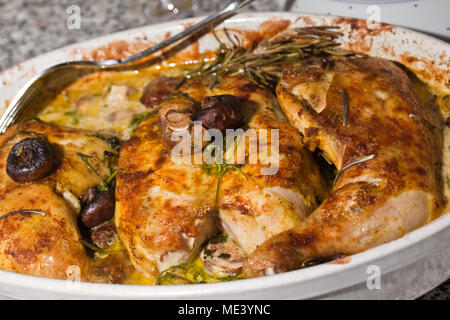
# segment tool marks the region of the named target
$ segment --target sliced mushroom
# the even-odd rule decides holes
[[[222,131],[226,129],[235,127],[238,124],[242,117],[241,108],[241,101],[236,97],[232,95],[218,95],[214,96],[206,97],[202,103],[202,109],[195,116],[195,121],[201,121],[203,126],[208,129],[217,129]]]
[[[178,112],[174,110],[171,110],[166,113],[166,117],[167,123],[169,128],[174,131],[178,131],[187,130],[191,124],[192,123],[191,116],[189,113],[183,112]]]
[[[15,181],[20,183],[24,183],[39,180],[49,175],[53,169],[54,161],[54,154],[53,149],[49,142],[45,136],[34,137],[26,138],[14,145],[9,154],[7,160],[6,171],[9,177]]]
[[[224,237],[223,236],[210,240],[208,244],[205,246],[200,255],[201,260],[204,262],[206,272],[216,276],[228,276],[240,274],[242,270],[243,263],[245,259],[245,255],[239,246],[229,237]]]
[[[190,126],[192,122],[191,118],[196,108],[196,103],[191,99],[187,96],[182,94],[175,94],[170,97],[163,102],[159,111],[159,119],[161,127],[162,136],[165,141],[170,142],[172,135],[173,131],[187,130]]]

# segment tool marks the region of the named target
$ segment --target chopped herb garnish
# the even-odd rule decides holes
[[[231,255],[227,253],[223,253],[218,256],[218,257],[222,259],[228,259],[232,256]]]

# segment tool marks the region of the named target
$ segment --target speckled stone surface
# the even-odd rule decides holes
[[[66,45],[123,30],[155,23],[194,16],[202,15],[226,5],[229,1],[219,0],[130,0],[126,1],[114,0],[19,0],[0,0],[0,71],[33,57],[49,51]],[[260,0],[250,6],[247,10],[256,11],[279,11],[289,9],[293,1],[289,0]],[[450,279],[443,284],[422,297],[421,299],[450,299]],[[68,7],[76,4],[80,10],[81,24],[79,29],[71,29],[67,28]],[[169,4],[174,3],[173,8]],[[172,11],[166,9],[171,7]]]

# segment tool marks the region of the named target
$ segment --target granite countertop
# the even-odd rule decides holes
[[[205,14],[222,6],[228,2],[221,0],[130,0],[126,1],[114,0],[33,0],[0,0],[0,71],[30,58],[63,46],[122,30],[170,20]],[[289,9],[293,1],[289,0],[278,1],[260,0],[245,10],[278,11]],[[450,279],[443,284],[422,297],[422,299],[450,299]],[[71,29],[67,27],[68,8],[73,5],[79,6],[81,17],[81,24],[79,29]],[[163,9],[161,3],[172,3],[180,8],[178,15]],[[194,4],[190,9],[182,9],[187,4]]]

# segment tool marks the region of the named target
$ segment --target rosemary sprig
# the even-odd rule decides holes
[[[81,159],[90,170],[100,178],[103,179],[103,178],[95,168],[89,163],[88,159],[92,159],[95,157],[87,155],[80,152],[76,152],[77,156]]]
[[[29,209],[19,209],[21,210],[16,210],[12,211],[0,216],[0,220],[1,220],[11,215],[21,213],[31,213],[38,214],[42,216],[43,216],[47,215],[43,212],[39,210]]]
[[[117,170],[113,172],[108,176],[108,177],[103,180],[101,184],[96,188],[100,191],[103,191],[107,189],[111,186],[115,186],[115,178],[118,172]]]
[[[207,63],[202,59],[200,66],[192,70],[186,72],[185,77],[181,80],[180,85],[186,81],[200,77],[206,77],[210,79],[210,86],[214,86],[218,82],[218,78],[223,76],[230,75],[245,74],[254,81],[273,88],[281,75],[282,66],[287,63],[293,63],[306,58],[322,53],[334,55],[350,55],[351,53],[346,51],[335,49],[339,44],[336,40],[341,34],[333,29],[339,28],[332,26],[326,27],[319,27],[297,28],[288,30],[273,38],[265,40],[260,43],[252,50],[248,50],[243,47],[240,40],[236,36],[232,37],[227,29],[223,29],[229,44],[223,42],[213,33],[220,45],[213,59]]]
[[[344,166],[337,174],[333,182],[333,186],[335,184],[342,173],[351,167],[352,167],[356,165],[367,161],[373,159],[375,155],[373,153],[372,155],[366,156],[364,157],[349,163]]]
[[[209,164],[203,163],[202,168],[207,174],[217,176],[217,181],[215,198],[214,207],[217,207],[220,189],[222,178],[223,176],[232,171],[238,171],[242,174],[248,179],[247,175],[238,167],[232,164],[222,163],[223,164],[212,163],[214,164]]]
[[[232,171],[237,171],[243,175],[248,181],[248,177],[246,173],[242,171],[239,167],[231,163],[228,163],[226,157],[226,152],[221,145],[212,143],[205,147],[205,151],[210,148],[216,149],[214,156],[212,156],[209,163],[202,163],[202,169],[209,175],[217,176],[216,194],[215,195],[214,207],[217,208],[222,177],[228,173]],[[236,140],[234,140],[234,147],[236,147]]]
[[[110,187],[115,187],[115,178],[117,174],[117,166],[118,154],[113,153],[106,150],[104,152],[103,159],[99,159],[95,156],[91,156],[78,152],[77,154],[90,170],[94,172],[102,181],[100,185],[96,186],[99,191],[103,191]],[[103,178],[96,168],[101,162],[109,171],[109,175]],[[93,159],[96,162],[94,166],[89,162],[89,159]]]
[[[84,246],[93,251],[102,255],[106,255],[108,254],[107,251],[100,248],[94,245],[83,239],[79,239],[79,240]]]

